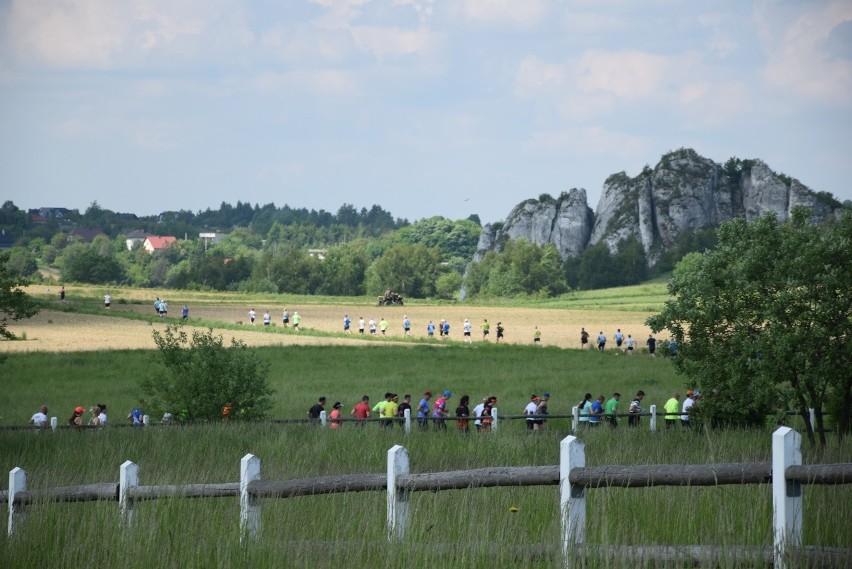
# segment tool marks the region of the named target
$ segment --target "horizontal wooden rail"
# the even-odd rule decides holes
[[[18,492],[15,497],[15,504],[25,505],[40,502],[79,502],[102,501],[118,501],[118,483],[100,483],[84,485],[70,486]],[[6,492],[3,501],[8,501],[8,493]]]
[[[687,465],[599,466],[573,468],[568,480],[573,484],[589,488],[614,487],[631,488],[665,486],[710,486],[744,484],[763,484],[772,482],[771,464],[767,462],[751,463]],[[555,466],[493,467],[468,470],[401,475],[398,479],[398,488],[412,492],[494,487],[552,485],[559,485],[559,467]],[[386,473],[327,476],[279,481],[255,480],[248,485],[248,493],[257,498],[285,498],[347,492],[380,491],[387,488]],[[118,501],[118,484],[113,482],[19,492],[14,503],[23,505],[41,501],[67,502]],[[136,502],[166,498],[192,498],[233,497],[239,495],[239,483],[140,486],[129,489],[128,497]],[[852,464],[790,466],[786,471],[786,480],[803,484],[852,484]],[[8,491],[1,491],[0,503],[8,502]]]
[[[232,497],[239,496],[239,483],[222,483],[218,484],[199,484],[177,485],[141,486],[130,488],[128,492],[129,498],[135,501],[143,501],[174,497],[179,498],[199,498],[222,497]]]
[[[259,498],[283,498],[348,492],[379,491],[387,489],[387,474],[354,474],[335,476],[329,476],[281,481],[269,481],[259,480],[250,482],[248,486],[248,492],[251,496]]]
[[[662,486],[711,486],[733,484],[758,484],[771,482],[771,462],[763,463],[717,464],[696,465],[684,464],[662,465],[583,467],[572,469],[569,479],[571,483],[590,488],[601,487],[623,487],[628,488]]]

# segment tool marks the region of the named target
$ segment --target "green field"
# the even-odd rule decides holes
[[[117,503],[34,504],[14,538],[0,537],[0,557],[8,567],[76,566],[90,563],[105,567],[197,567],[201,566],[308,567],[357,564],[374,567],[428,567],[438,563],[462,567],[557,566],[557,557],[536,554],[535,546],[556,547],[559,542],[558,489],[554,487],[480,489],[414,494],[406,543],[392,546],[385,542],[385,494],[376,492],[262,501],[262,537],[248,549],[239,544],[237,499],[165,500],[137,504],[135,526],[129,533],[120,528]],[[231,483],[239,479],[239,459],[248,452],[262,458],[264,479],[277,480],[322,475],[385,471],[386,451],[396,443],[409,449],[413,473],[495,466],[558,464],[559,442],[568,432],[569,420],[552,419],[543,433],[528,436],[521,421],[504,421],[496,434],[463,436],[456,432],[383,431],[373,424],[362,430],[348,424],[335,431],[301,425],[221,423],[180,427],[118,428],[81,432],[62,430],[56,433],[0,429],[0,470],[26,469],[30,489],[118,480],[119,465],[127,459],[139,463],[141,484]],[[686,387],[666,359],[482,343],[471,346],[297,346],[256,349],[257,356],[271,362],[270,379],[276,393],[272,418],[301,418],[319,395],[344,402],[347,411],[365,393],[375,399],[388,390],[417,396],[425,390],[453,390],[452,408],[461,394],[469,394],[474,402],[485,395],[498,395],[501,415],[520,413],[532,392],[550,391],[552,414],[568,413],[586,391],[605,394],[620,390],[625,404],[638,388],[648,392],[647,404],[662,404],[672,391]],[[590,490],[587,542],[603,544],[770,545],[772,540],[770,487],[764,486]],[[5,383],[0,398],[4,425],[23,424],[43,401],[63,421],[75,406],[108,403],[111,423],[120,423],[141,394],[136,383],[157,365],[154,351],[138,351],[11,355],[2,368]],[[588,465],[768,461],[772,426],[757,430],[694,431],[604,430],[583,433]],[[852,488],[807,487],[805,498],[805,544],[852,548]],[[805,447],[805,462],[852,462],[852,449],[833,440],[824,453]],[[627,567],[612,559],[603,565]]]

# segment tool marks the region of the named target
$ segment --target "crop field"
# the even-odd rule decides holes
[[[577,350],[580,326],[612,336],[616,327],[642,338],[646,309],[602,309],[631,296],[630,289],[593,299],[577,298],[573,306],[420,304],[378,309],[363,298],[321,302],[231,295],[172,297],[171,315],[187,302],[194,324],[245,340],[270,366],[269,380],[275,391],[272,419],[301,418],[320,394],[344,403],[345,413],[365,393],[375,400],[388,390],[417,397],[425,391],[453,390],[450,408],[466,393],[474,403],[485,395],[496,395],[501,416],[520,414],[531,393],[551,392],[551,414],[568,413],[587,391],[608,396],[620,390],[624,407],[638,388],[649,393],[645,403],[661,405],[673,392],[687,387],[667,359]],[[240,544],[237,498],[159,500],[137,504],[133,528],[122,529],[116,502],[31,505],[15,537],[0,536],[0,558],[7,567],[75,566],[93,563],[103,567],[316,567],[357,565],[375,567],[557,567],[559,536],[558,488],[554,486],[459,490],[412,495],[410,524],[403,544],[388,544],[385,535],[385,493],[369,492],[261,501],[263,530],[251,546]],[[119,464],[130,459],[139,465],[141,485],[237,482],[240,458],[248,452],[261,458],[263,479],[278,480],[337,474],[385,472],[387,449],[398,443],[410,450],[412,472],[430,472],[496,466],[557,465],[560,440],[569,433],[570,420],[553,417],[540,434],[528,435],[523,421],[505,419],[496,434],[458,433],[451,422],[448,432],[354,427],[350,422],[335,430],[297,424],[230,422],[184,426],[45,432],[28,429],[0,429],[0,471],[25,468],[30,489],[118,480]],[[58,307],[50,294],[49,309],[12,329],[28,339],[0,344],[10,359],[0,367],[5,388],[0,391],[0,426],[23,425],[42,402],[63,422],[76,405],[108,404],[111,424],[121,423],[141,396],[138,383],[159,365],[150,332],[165,325],[154,317],[145,291],[114,291],[110,315],[104,314],[100,290],[70,289],[68,306]],[[731,550],[744,545],[771,545],[771,488],[762,485],[695,488],[605,489],[588,491],[588,543],[715,545]],[[586,444],[587,465],[743,462],[770,460],[772,425],[752,430],[650,430],[644,427],[590,430],[579,435]],[[804,544],[852,549],[852,487],[807,487],[804,518]],[[278,324],[284,305],[302,315],[304,332],[246,326],[245,315],[252,306],[262,315],[268,307]],[[341,333],[344,312],[354,319],[387,316],[392,332],[388,338],[351,338]],[[804,445],[805,462],[852,462],[852,448],[833,439],[824,452]],[[478,326],[484,318],[507,327],[507,345],[482,342]],[[452,321],[451,341],[425,340],[425,322],[445,318]],[[467,317],[475,324],[473,345],[461,342],[461,323]],[[413,319],[416,336],[409,340],[401,336],[402,314]],[[611,557],[586,566],[636,567]],[[543,331],[543,347],[531,346],[531,331],[537,324]],[[751,562],[727,560],[719,567],[751,567]],[[692,566],[673,561],[667,567]],[[159,291],[168,299],[175,291]]]

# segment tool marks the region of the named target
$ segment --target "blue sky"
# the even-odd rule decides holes
[[[148,214],[177,209],[198,210],[238,201],[334,211],[347,202],[358,208],[379,204],[394,215],[412,220],[437,215],[458,220],[476,212],[484,222],[501,221],[518,201],[582,186],[594,208],[607,175],[623,170],[632,176],[670,150],[687,146],[720,163],[730,157],[758,158],[814,189],[852,200],[852,1],[767,0],[452,0],[0,0],[0,197],[21,207],[62,206],[84,210],[93,201],[110,210]]]

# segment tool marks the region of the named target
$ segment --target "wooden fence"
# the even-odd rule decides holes
[[[553,466],[503,467],[446,472],[411,474],[408,451],[399,444],[388,450],[386,473],[340,475],[281,481],[262,481],[260,459],[248,453],[240,461],[240,481],[236,483],[144,486],[139,484],[139,466],[130,461],[121,464],[118,482],[27,491],[26,473],[19,467],[9,472],[9,491],[0,492],[0,502],[8,502],[8,535],[12,535],[25,512],[25,506],[47,501],[80,502],[103,500],[118,502],[123,523],[132,524],[135,502],[171,498],[239,497],[241,539],[256,540],[261,533],[260,500],[346,492],[387,491],[387,534],[390,541],[404,540],[412,492],[509,486],[559,485],[561,518],[561,554],[565,566],[572,565],[578,551],[584,551],[586,534],[586,492],[592,489],[649,487],[654,486],[711,486],[727,484],[773,484],[773,555],[776,568],[785,568],[789,560],[808,555],[810,551],[802,545],[803,484],[852,484],[852,463],[825,465],[802,465],[801,436],[791,428],[781,427],[772,435],[772,463],[617,466],[585,467],[585,444],[575,436],[568,436],[560,442],[560,464]],[[829,565],[847,566],[852,557],[852,550],[840,549],[829,553]]]

